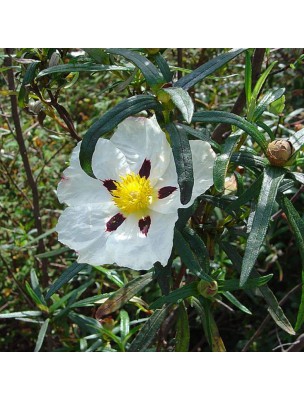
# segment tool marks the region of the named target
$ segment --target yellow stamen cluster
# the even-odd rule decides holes
[[[125,214],[131,214],[139,211],[141,212],[147,210],[148,206],[157,198],[157,194],[151,185],[150,180],[145,177],[141,177],[137,174],[132,173],[120,178],[122,180],[120,182],[116,182],[116,189],[111,191],[111,193],[113,196],[113,200],[117,207]]]

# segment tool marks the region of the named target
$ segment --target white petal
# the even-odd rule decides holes
[[[84,204],[81,206],[69,207],[65,209],[59,219],[56,229],[58,233],[58,240],[78,252],[79,254],[78,262],[88,263],[92,265],[98,265],[108,263],[110,264],[114,262],[111,254],[106,252],[106,241],[110,233],[106,231],[106,224],[110,217],[111,217],[117,213],[117,209],[113,206],[106,208],[101,205],[95,204]]]
[[[95,175],[98,179],[102,180],[111,179],[115,180],[119,180],[120,176],[124,176],[131,172],[127,162],[126,158],[122,152],[109,140],[103,139],[99,139],[96,145],[92,160],[92,168]]]
[[[139,220],[134,215],[128,216],[122,225],[115,231],[111,232],[106,244],[107,252],[112,255],[117,265],[123,266],[137,270],[147,270],[153,267],[153,264],[158,261],[163,265],[166,265],[171,253],[173,245],[174,226],[177,219],[177,213],[171,214],[162,214],[152,211],[149,215],[151,219],[151,224],[147,236],[141,233],[138,224]]]
[[[69,205],[77,205],[91,203],[109,202],[111,200],[111,196],[107,190],[99,180],[89,177],[82,169],[79,162],[80,143],[73,150],[69,167],[65,170],[64,170],[62,179],[59,184],[57,190],[57,195],[60,202]]]
[[[194,183],[191,201],[185,206],[188,207],[194,202],[195,198],[204,193],[213,185],[213,168],[216,156],[209,143],[199,140],[189,140],[192,154],[193,167],[194,179]]]
[[[120,124],[110,140],[118,148],[123,152],[132,171],[137,174],[142,166],[144,160],[146,159],[151,161],[151,168],[150,179],[153,185],[157,180],[166,170],[170,159],[171,149],[164,133],[159,126],[155,117],[150,118],[140,117],[137,118],[129,117]]]

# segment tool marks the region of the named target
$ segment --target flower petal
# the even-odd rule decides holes
[[[79,253],[78,261],[91,264],[92,265],[98,265],[108,263],[110,264],[114,262],[111,254],[106,252],[106,244],[109,234],[106,230],[106,224],[111,216],[116,214],[117,210],[114,206],[107,208],[97,204],[84,204],[80,206],[70,207],[65,209],[59,219],[56,229],[58,233],[58,240],[73,249]]]
[[[110,140],[119,149],[123,152],[131,169],[134,173],[138,174],[145,160],[145,159],[151,162],[151,171],[149,177],[153,185],[166,170],[170,159],[171,149],[164,133],[159,126],[155,117],[150,118],[140,117],[137,118],[129,117],[119,124],[117,129]]]
[[[80,143],[79,142],[72,152],[70,166],[65,170],[64,170],[62,179],[57,188],[57,195],[60,202],[69,205],[78,205],[90,203],[95,203],[108,202],[112,199],[110,194],[99,180],[89,177],[82,169],[79,162]]]
[[[153,264],[158,261],[163,265],[166,265],[170,256],[172,250],[174,229],[175,223],[178,217],[177,213],[163,214],[151,211],[150,217],[151,221],[147,234],[140,231],[138,218],[133,215],[128,216],[122,225],[116,230],[109,235],[106,246],[107,253],[112,255],[116,264],[137,270],[147,270],[153,267]]]

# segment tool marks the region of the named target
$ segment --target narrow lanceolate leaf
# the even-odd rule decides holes
[[[164,88],[163,90],[169,94],[171,98],[172,101],[175,105],[180,111],[186,122],[189,123],[191,122],[194,110],[194,106],[191,98],[187,91],[181,88],[177,87],[171,87],[169,88]]]
[[[42,303],[43,301],[44,303],[44,298],[42,293],[40,287],[37,275],[33,267],[30,272],[31,284],[33,290],[40,299]]]
[[[42,315],[42,312],[40,311],[23,311],[19,312],[7,313],[0,314],[0,319],[13,318],[33,317],[37,317]]]
[[[104,316],[109,314],[119,309],[153,280],[153,274],[154,273],[150,272],[133,280],[127,284],[123,287],[119,289],[109,297],[109,299],[99,307],[96,313],[96,319],[100,319]]]
[[[196,256],[203,270],[207,273],[209,273],[210,267],[209,256],[207,248],[205,244],[199,235],[192,229],[188,227],[186,227],[182,230],[182,234],[184,237],[188,242],[192,250]]]
[[[262,150],[266,153],[267,149],[267,142],[263,134],[259,131],[255,125],[243,118],[234,114],[228,112],[218,111],[204,111],[202,112],[198,112],[193,114],[192,122],[218,123],[224,123],[236,126],[251,136],[251,138],[259,144]]]
[[[253,116],[253,121],[257,121],[259,118],[268,107],[271,103],[277,100],[282,97],[286,89],[282,88],[278,88],[280,89],[272,90],[268,91],[263,97],[257,105],[254,111]]]
[[[250,103],[251,98],[252,84],[252,71],[251,56],[251,52],[247,51],[246,50],[246,54],[245,73],[245,85],[246,103],[248,108]]]
[[[63,64],[54,66],[43,70],[38,74],[37,79],[38,79],[44,76],[52,74],[57,73],[65,74],[73,72],[95,72],[118,71],[129,71],[133,69],[127,67],[111,65],[104,65],[88,63],[86,64]]]
[[[160,328],[162,324],[166,317],[168,310],[169,306],[162,309],[156,310],[151,317],[147,320],[142,328],[131,344],[127,352],[142,352],[148,349],[149,346],[153,340]]]
[[[285,173],[284,169],[268,166],[265,169],[260,193],[257,204],[256,210],[252,224],[251,230],[247,242],[242,265],[242,269],[240,281],[240,285],[243,286],[246,282],[255,263],[259,253],[260,248],[264,240],[272,212],[278,189]]]
[[[161,105],[153,96],[147,95],[138,95],[124,100],[107,112],[89,128],[82,141],[80,153],[79,157],[81,166],[88,175],[95,178],[91,165],[92,159],[96,144],[99,138],[112,130],[121,122],[126,118],[147,109],[161,110]]]
[[[295,237],[296,242],[300,255],[302,263],[302,290],[301,301],[296,323],[295,328],[296,331],[300,329],[304,321],[304,223],[302,219],[290,200],[286,196],[282,196],[280,203],[284,212],[285,212],[287,218]]]
[[[210,132],[206,129],[205,128],[201,129],[194,129],[189,126],[182,124],[177,124],[177,125],[186,131],[188,135],[191,135],[203,141],[209,142],[211,146],[217,150],[221,150],[221,146],[210,138]]]
[[[154,64],[145,57],[133,51],[126,49],[106,49],[107,53],[117,55],[123,56],[125,58],[130,61],[140,69],[150,87],[161,86],[165,81],[164,77]]]
[[[43,311],[48,311],[48,307],[46,305],[45,301],[39,297],[31,287],[27,281],[25,284],[26,290],[29,295],[39,309]]]
[[[165,296],[163,296],[159,298],[154,302],[150,305],[150,309],[157,309],[161,308],[164,304],[175,304],[182,300],[192,296],[198,296],[199,294],[198,290],[197,289],[197,282],[193,282],[189,284],[176,289],[169,294]]]
[[[221,54],[201,66],[192,72],[178,80],[174,85],[176,87],[180,87],[187,90],[205,78],[212,74],[227,63],[245,50],[246,49],[237,49]]]
[[[182,234],[182,233],[175,229],[174,238],[174,248],[181,258],[182,261],[192,273],[199,277],[199,278],[208,282],[213,282],[213,280],[204,270],[191,248],[189,244]]]
[[[273,276],[273,274],[267,274],[269,275],[259,277],[257,278],[252,278],[248,279],[244,286],[240,288],[239,280],[235,279],[227,280],[223,281],[219,280],[218,283],[218,291],[221,292],[238,290],[243,289],[245,290],[250,289],[254,289],[258,287],[262,286],[268,283],[268,282]]]
[[[295,154],[296,153],[304,146],[304,128],[296,132],[288,138],[288,139],[292,146]]]
[[[290,171],[288,171],[288,175],[302,184],[304,184],[304,175],[303,173],[299,173]]]
[[[178,352],[187,352],[189,348],[190,338],[190,331],[188,317],[187,310],[184,304],[180,304],[179,307],[178,311],[177,324],[177,328],[175,340],[176,340],[175,351]]]
[[[66,269],[62,274],[49,289],[45,297],[46,301],[48,299],[57,291],[70,280],[75,276],[83,269],[88,265],[86,264],[80,264],[76,262],[74,262],[71,266]]]
[[[243,312],[248,314],[252,315],[251,311],[245,306],[241,303],[240,303],[238,299],[229,292],[227,292],[227,291],[221,294],[235,306]]]
[[[258,290],[261,294],[269,306],[268,311],[270,315],[278,326],[288,333],[294,335],[295,333],[290,323],[284,313],[277,300],[275,296],[266,283],[265,285],[258,288]],[[232,262],[234,267],[241,273],[242,258],[237,252],[234,246],[227,242],[221,241],[220,246],[228,256]],[[253,268],[250,275],[253,278],[259,278],[260,274]]]
[[[241,137],[241,133],[237,133],[228,137],[225,141],[223,147],[222,154],[218,155],[215,161],[213,172],[214,186],[218,192],[223,192],[225,188],[225,180],[230,160],[231,157],[238,144],[239,140]]]
[[[170,136],[175,164],[178,177],[178,182],[180,189],[181,203],[186,204],[190,201],[194,182],[193,174],[192,155],[190,146],[189,141],[187,135],[184,130],[172,123],[165,126]]]
[[[234,153],[231,158],[231,162],[235,163],[235,164],[239,165],[255,170],[263,170],[264,168],[268,163],[265,159],[259,156],[257,156],[249,152],[245,151],[239,151],[241,152]]]
[[[35,352],[39,352],[41,348],[47,331],[49,323],[49,319],[46,319],[42,325],[39,332],[36,344],[34,351]]]
[[[30,84],[34,79],[36,74],[36,70],[40,62],[41,61],[37,61],[32,63],[28,66],[23,79],[20,89],[18,97],[18,103],[19,107],[24,107],[26,102],[27,96],[26,86]]]
[[[171,71],[167,62],[162,56],[159,52],[158,54],[155,55],[155,60],[163,76],[167,82],[171,82],[173,78],[173,72]]]

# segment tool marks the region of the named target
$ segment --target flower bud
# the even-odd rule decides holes
[[[198,291],[203,297],[208,298],[214,297],[217,294],[218,290],[218,285],[216,281],[209,282],[201,280],[198,284],[197,287]]]
[[[287,140],[281,139],[280,139],[270,142],[267,149],[267,157],[269,161],[272,165],[279,166],[283,166],[288,160],[291,156],[293,151],[291,143]]]

